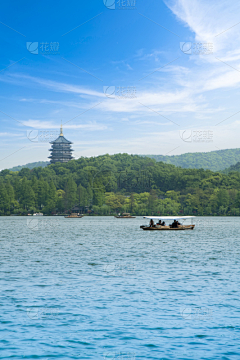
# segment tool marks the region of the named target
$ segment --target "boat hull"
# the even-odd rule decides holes
[[[155,231],[155,230],[162,231],[176,231],[193,230],[195,226],[196,225],[181,225],[176,228],[172,228],[168,226],[156,226],[152,227],[146,226],[140,226],[140,228],[144,230]]]
[[[136,217],[130,216],[115,216],[115,218],[122,219],[129,219],[134,218]]]
[[[65,218],[69,218],[74,219],[81,218],[84,216],[64,216]]]

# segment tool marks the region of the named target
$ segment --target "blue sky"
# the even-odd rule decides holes
[[[58,131],[62,120],[65,137],[74,143],[75,157],[126,152],[132,154],[164,154],[174,155],[187,152],[204,151],[239,147],[240,113],[239,95],[240,73],[239,21],[240,5],[238,1],[201,1],[197,0],[135,1],[135,6],[130,7],[130,1],[134,6],[134,0],[123,0],[112,9],[113,0],[59,1],[55,4],[46,0],[36,3],[24,0],[1,3],[0,30],[1,53],[0,62],[0,140],[0,169],[36,161],[47,160],[49,146],[48,142],[30,141],[28,134],[32,130],[41,132]],[[211,53],[205,53],[201,46],[196,48],[196,44],[211,44]],[[179,43],[192,43],[192,54],[186,54],[186,48]],[[208,137],[189,138],[186,134],[201,134],[212,134]],[[38,54],[34,54],[34,44],[27,48],[26,43],[38,42]],[[115,87],[115,96],[110,96],[108,92]]]

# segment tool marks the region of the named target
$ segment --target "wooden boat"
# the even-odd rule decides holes
[[[168,221],[172,221],[176,220],[176,221],[180,220],[184,221],[188,219],[192,219],[196,216],[164,216],[160,217],[154,216],[145,216],[144,218],[152,220],[152,224],[150,225],[143,225],[139,227],[144,230],[149,230],[151,231],[156,230],[160,230],[164,231],[168,230],[177,231],[189,230],[193,230],[195,228],[195,224],[187,225],[182,224],[174,226],[172,224],[168,225],[162,225],[154,224],[154,220],[160,220],[165,222],[165,220]]]
[[[114,217],[120,219],[118,218],[123,219],[135,218],[135,217],[130,215],[130,213],[123,213],[121,216],[120,214],[117,216]]]
[[[83,215],[76,213],[72,213],[69,215],[64,217],[67,218],[82,218],[83,216]]]

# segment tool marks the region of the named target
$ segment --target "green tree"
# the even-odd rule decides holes
[[[53,212],[56,208],[57,200],[58,198],[56,188],[54,184],[53,180],[51,180],[48,191],[46,205],[45,211],[47,211],[49,213]]]
[[[124,204],[124,197],[117,195],[116,195],[113,193],[107,193],[106,196],[106,205],[107,205],[114,211],[115,211],[119,212],[122,208]]]
[[[77,195],[78,203],[79,205],[84,207],[88,205],[88,198],[87,191],[80,183],[77,189]]]
[[[22,204],[23,208],[27,210],[31,207],[34,207],[35,203],[35,195],[31,187],[29,182],[24,175],[21,186],[21,191],[20,204]],[[28,170],[26,169],[23,169],[20,171],[24,170]]]
[[[15,198],[14,189],[12,185],[11,185],[9,180],[8,180],[5,186],[7,194],[8,199],[7,200],[7,208],[9,212],[14,205],[15,203]]]
[[[67,182],[65,189],[64,199],[65,203],[65,209],[68,210],[69,210],[76,204],[77,200],[77,186],[75,182],[71,176]]]
[[[10,205],[9,198],[7,193],[6,186],[2,183],[0,183],[0,214],[3,215],[4,215],[7,210],[9,209]]]

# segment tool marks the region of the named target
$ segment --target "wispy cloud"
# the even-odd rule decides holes
[[[22,137],[22,134],[18,133],[3,132],[0,132],[0,137]]]
[[[215,0],[211,3],[206,0],[164,0],[168,6],[176,16],[178,20],[191,30],[192,34],[188,39],[181,39],[185,41],[208,42],[213,43],[213,55],[207,55],[193,56],[183,55],[189,60],[188,65],[189,71],[185,70],[184,76],[178,73],[177,82],[182,88],[191,89],[194,94],[215,90],[219,90],[227,88],[238,88],[240,84],[240,76],[236,73],[240,72],[239,59],[240,61],[240,45],[236,40],[240,35],[240,26],[239,19],[240,3],[235,1]],[[169,68],[164,71],[170,71],[174,69]]]
[[[17,77],[22,77],[42,85],[45,88],[58,92],[58,91],[80,95],[86,95],[85,102],[81,101],[74,101],[42,99],[23,98],[19,101],[26,102],[38,102],[48,104],[54,104],[74,108],[85,109],[92,106],[100,97],[101,103],[98,107],[97,111],[119,113],[135,113],[144,114],[148,111],[142,107],[139,102],[146,104],[144,105],[155,107],[155,110],[170,112],[175,111],[192,112],[200,110],[200,106],[203,107],[204,99],[201,99],[194,94],[198,92],[196,86],[194,91],[191,90],[191,84],[187,82],[186,78],[183,74],[191,74],[190,70],[184,67],[173,67],[172,69],[173,76],[177,74],[180,75],[174,81],[178,83],[178,89],[172,91],[164,89],[164,87],[155,86],[155,90],[151,88],[147,89],[143,86],[137,88],[137,99],[111,99],[106,97],[104,93],[65,83],[59,82],[33,77],[18,74]]]
[[[64,126],[64,129],[78,130],[79,129],[90,131],[95,131],[106,130],[108,127],[106,125],[95,123],[97,122],[88,122],[90,123],[78,124],[68,124]],[[57,124],[52,121],[43,121],[31,119],[28,120],[23,122],[25,126],[29,126],[30,128],[39,129],[59,129],[59,124]]]

